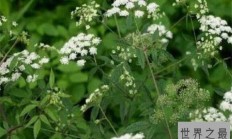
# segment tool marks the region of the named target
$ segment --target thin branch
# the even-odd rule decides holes
[[[153,72],[152,67],[150,64],[146,51],[144,51],[145,58],[149,68],[152,78],[154,84],[157,92],[158,98],[160,95],[160,93],[157,82],[155,78],[155,76]],[[170,139],[173,139],[169,124],[168,123],[166,116],[164,115],[165,124],[166,124]],[[163,106],[162,105],[161,108],[163,112],[164,110]]]
[[[99,107],[105,119],[108,123],[112,129],[116,136],[118,136],[118,134],[114,127],[110,121],[107,117],[101,106],[99,104],[98,108]]]

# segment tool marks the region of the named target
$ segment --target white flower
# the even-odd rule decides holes
[[[120,12],[120,8],[116,7],[114,7],[112,8],[108,10],[107,9],[106,16],[109,17],[110,17],[115,14]]]
[[[171,39],[173,37],[172,32],[169,31],[166,33],[166,37]]]
[[[28,59],[35,60],[39,58],[39,54],[38,56],[35,52],[33,52],[29,54]]]
[[[88,34],[80,33],[78,35],[73,37],[69,39],[69,41],[65,43],[63,47],[60,49],[59,53],[63,55],[60,60],[61,63],[64,64],[68,64],[69,62],[69,60],[75,60],[79,54],[82,58],[84,56],[97,54],[97,50],[96,46],[100,44],[101,40],[100,38],[96,37],[92,34]]]
[[[34,74],[32,75],[28,75],[26,80],[28,83],[35,82],[37,80],[38,76],[39,75]]]
[[[135,12],[135,17],[139,18],[143,17],[144,13],[143,11],[137,10]]]
[[[110,139],[144,139],[145,137],[143,133],[138,133],[133,136],[131,133],[126,133],[128,134],[125,134],[119,137],[114,137]]]
[[[93,47],[92,46],[89,50],[89,52],[92,56],[93,55],[97,54],[97,48]]]
[[[146,4],[145,0],[139,0],[138,3],[139,6],[146,6]]]
[[[155,3],[151,3],[147,5],[147,9],[148,13],[152,13],[156,11],[159,6],[160,5],[158,5]]]
[[[22,71],[26,70],[25,69],[25,67],[26,66],[23,65],[19,66],[19,70]]]
[[[130,0],[115,0],[113,4],[112,5],[112,6],[117,7],[123,5],[124,5]]]
[[[39,69],[40,67],[40,65],[36,63],[34,63],[30,66],[35,69]]]
[[[122,16],[128,16],[129,14],[129,12],[125,10],[123,10],[119,12],[119,15]]]
[[[83,67],[85,65],[86,61],[82,59],[77,61],[77,65],[80,67]]]
[[[125,9],[131,9],[135,7],[134,3],[130,2],[128,2],[125,7],[127,8]]]
[[[81,50],[81,56],[84,56],[88,54],[88,51],[86,49],[82,49],[84,50]]]
[[[31,64],[32,62],[33,61],[29,58],[25,59],[23,62],[26,64]]]
[[[39,62],[39,64],[45,64],[49,62],[49,59],[44,57],[45,58],[42,58]]]
[[[222,33],[221,36],[223,39],[227,39],[228,38],[228,34],[226,33]]]
[[[162,43],[167,43],[168,41],[168,39],[164,38],[162,39],[161,40]]]
[[[228,43],[232,44],[232,37],[231,35],[228,39]]]
[[[69,61],[68,57],[65,56],[60,59],[61,64],[68,64],[69,62]]]
[[[85,26],[86,30],[90,29],[90,25],[87,25]]]
[[[101,40],[100,38],[94,38],[92,41],[92,43],[96,45],[100,44]]]
[[[0,80],[0,86],[2,83],[6,83],[10,81],[9,78],[5,77],[1,77]]]
[[[12,24],[15,28],[18,24],[16,23],[18,22],[13,21]]]
[[[4,16],[0,16],[2,17],[0,19],[4,22],[8,21],[6,20],[8,19]]]
[[[224,111],[229,110],[231,110],[232,106],[229,102],[225,101],[222,101],[220,105],[220,109]]]
[[[13,73],[11,79],[12,81],[16,81],[21,75],[21,73],[15,72],[17,73]]]
[[[214,40],[216,44],[217,44],[221,43],[222,39],[219,37],[215,37]]]
[[[76,59],[77,58],[77,54],[76,53],[72,53],[69,55],[69,59],[72,60]]]
[[[167,30],[165,26],[163,25],[155,24],[153,24],[149,26],[147,30],[148,33],[153,34],[156,32],[157,32],[162,39],[161,40],[162,43],[167,43],[168,41],[167,37],[168,38],[171,39],[173,36],[171,32]]]

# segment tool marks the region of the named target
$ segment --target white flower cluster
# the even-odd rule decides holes
[[[149,26],[147,30],[148,33],[153,34],[157,32],[160,37],[162,37],[161,42],[163,43],[167,43],[168,41],[168,39],[172,39],[173,35],[171,31],[168,31],[164,25],[158,24],[153,24]]]
[[[5,84],[9,82],[18,80],[19,78],[26,69],[27,68],[31,68],[32,70],[36,70],[40,69],[43,65],[49,62],[49,60],[48,58],[39,56],[38,54],[34,52],[30,52],[26,50],[23,51],[18,53],[12,54],[14,55],[5,60],[7,61],[1,63],[0,68],[0,85],[3,84]],[[26,80],[28,82],[33,82],[37,80],[38,76],[38,75],[31,73],[33,75],[27,75]]]
[[[193,122],[194,121],[205,121],[209,122],[222,121],[227,121],[227,119],[222,112],[219,112],[216,108],[210,107],[201,111],[200,110],[196,110],[194,113],[190,113],[189,115]]]
[[[94,104],[99,103],[100,103],[101,100],[105,92],[107,92],[109,90],[109,86],[108,85],[104,85],[102,86],[99,88],[98,88],[92,93],[90,95],[85,101],[85,103],[82,107],[81,105],[81,111],[84,112],[90,107]]]
[[[70,60],[76,60],[78,57],[77,64],[77,65],[81,67],[85,65],[86,59],[80,59],[84,57],[82,56],[87,56],[88,54],[93,55],[97,54],[97,50],[96,46],[100,44],[101,40],[100,38],[96,37],[92,34],[87,34],[81,33],[76,36],[72,37],[69,41],[65,43],[63,47],[60,49],[59,53],[63,55],[60,60],[61,63],[64,64],[68,64]]]
[[[135,95],[137,92],[135,81],[134,77],[130,75],[128,71],[124,68],[124,72],[123,73],[120,77],[120,80],[124,83],[122,84],[126,86],[126,88],[129,88],[129,94],[131,95]]]
[[[232,44],[232,27],[228,26],[227,22],[219,17],[216,17],[212,15],[206,15],[210,12],[209,11],[206,0],[197,0],[193,8],[195,8],[196,16],[197,19],[200,24],[200,31],[202,31],[203,35],[196,43],[197,49],[197,57],[192,59],[192,64],[195,70],[200,66],[208,66],[209,69],[213,66],[211,64],[205,65],[208,64],[204,61],[209,58],[215,57],[216,54],[218,54],[218,51],[222,50],[223,47],[220,45],[223,40],[225,40],[229,43]],[[183,0],[175,0],[180,3],[185,1]]]
[[[4,23],[8,20],[7,19],[5,16],[1,16],[0,19],[0,26],[4,25],[2,24]]]
[[[196,4],[194,5],[194,9],[195,8],[197,12],[196,16],[198,19],[203,15],[204,15],[209,12],[208,5],[206,0],[198,0]]]
[[[223,41],[221,40],[225,40],[229,43],[232,44],[232,28],[229,26],[228,25],[226,21],[221,19],[220,17],[215,17],[211,15],[203,15],[198,20],[200,24],[200,29],[204,34],[198,42],[197,40],[197,49],[199,50],[197,54],[199,54],[198,55],[197,59],[200,60],[205,59],[203,58],[213,57],[217,54],[219,50],[222,50],[222,46],[219,44]],[[194,60],[192,63],[195,69],[199,66],[198,65],[195,59],[195,63]],[[203,61],[201,61],[201,65],[203,65],[206,63]]]
[[[89,5],[85,4],[80,7],[76,7],[76,9],[75,10],[71,12],[71,18],[73,18],[77,17],[79,21],[77,22],[76,23],[77,26],[84,25],[85,25],[86,29],[89,29],[90,28],[90,24],[93,20],[94,18],[98,16],[97,12],[99,7],[101,6],[94,1],[92,1]]]
[[[209,12],[208,5],[207,6],[207,1],[205,0],[197,0],[192,2],[195,2],[194,6],[194,10],[196,13],[196,15],[198,19],[203,15],[204,15]],[[187,0],[176,0],[173,4],[173,6],[179,5],[183,5],[186,6]]]
[[[136,54],[132,54],[134,53],[132,52],[136,50],[133,48],[129,49],[131,48],[126,48],[126,49],[122,47],[119,46],[118,45],[116,50],[112,50],[113,55],[114,54],[117,54],[119,58],[123,59],[124,60],[129,62],[130,64],[132,62],[132,58],[136,58],[137,57]]]
[[[189,114],[190,119],[192,119],[192,121],[203,121],[212,122],[219,121],[230,122],[231,131],[232,129],[232,90],[225,93],[223,98],[225,99],[220,103],[219,109],[218,109],[211,107],[206,109],[206,108],[202,110],[197,110],[194,112]],[[225,114],[221,112],[225,112],[227,114]]]
[[[128,16],[132,13],[136,18],[141,18],[147,15],[147,18],[151,18],[155,19],[161,16],[161,15],[158,14],[159,10],[159,4],[158,6],[155,2],[149,3],[148,3],[144,0],[115,0],[112,5],[112,8],[108,10],[107,11],[105,15],[108,17],[110,17],[114,15],[118,15],[122,17]]]
[[[126,133],[128,134],[125,134],[119,137],[113,137],[110,139],[144,139],[145,137],[143,133],[138,133],[134,135],[130,133]]]
[[[207,15],[209,16],[202,16],[199,20],[199,21],[201,25],[200,30],[207,34],[205,35],[213,36],[214,42],[217,44],[219,44],[222,40],[223,39],[227,40],[227,42],[232,44],[232,28],[229,26],[228,25],[226,21],[221,19],[220,17],[216,17],[212,15]]]
[[[225,99],[221,102],[221,103],[219,108],[224,111],[228,111],[232,112],[232,91],[229,91],[225,93],[223,98]]]

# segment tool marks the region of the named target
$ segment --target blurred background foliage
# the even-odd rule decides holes
[[[0,0],[0,14],[5,16],[12,21],[16,21],[19,23],[20,29],[24,29],[29,33],[30,41],[29,49],[33,49],[33,44],[41,42],[60,48],[70,37],[83,31],[75,26],[75,21],[71,20],[70,13],[75,7],[80,6],[84,3],[90,2],[92,0]],[[230,45],[224,44],[224,48],[220,55],[223,58],[228,58],[224,64],[220,63],[211,70],[208,71],[201,69],[194,71],[189,61],[183,62],[180,66],[180,68],[174,67],[167,70],[165,77],[167,80],[171,78],[177,80],[191,77],[197,79],[200,83],[201,87],[210,90],[213,98],[212,105],[218,104],[217,102],[220,100],[224,92],[230,89],[232,81],[225,69],[227,66],[231,73],[232,71],[232,48]],[[53,69],[56,74],[56,79],[57,86],[65,90],[66,93],[70,94],[73,104],[83,104],[86,97],[102,83],[102,76],[95,75],[93,78],[91,74],[91,69],[85,68],[83,71],[77,68],[76,64],[72,63],[68,65],[60,65],[54,69]],[[194,39],[193,30],[189,20],[186,18],[177,23],[175,27],[171,28],[179,19],[186,15],[186,9],[172,6],[173,0],[149,0],[154,1],[161,5],[161,9],[166,13],[168,18],[166,18],[164,23],[172,29],[170,30],[174,33],[174,37],[167,46],[168,50],[177,60],[183,57],[187,51],[191,51],[193,46]],[[97,24],[89,31],[99,36],[103,40],[101,44],[98,48],[98,55],[109,55],[111,51],[115,46],[116,35],[108,30],[103,25]],[[229,25],[232,25],[232,4],[231,0],[208,0],[208,4],[210,11],[213,15],[219,16],[227,21]],[[102,12],[109,7],[113,0],[97,0],[95,1],[104,7],[102,7]],[[119,21],[122,33],[127,31],[125,25],[122,21]],[[194,31],[199,35],[197,28],[199,27],[195,21],[194,23]],[[136,77],[140,80],[142,71],[135,73]],[[114,22],[109,21],[109,25],[115,30]],[[16,48],[16,51],[22,50],[26,47]],[[119,119],[111,113],[111,118]],[[57,65],[58,60],[51,64]],[[86,131],[87,129],[86,125],[82,125]]]

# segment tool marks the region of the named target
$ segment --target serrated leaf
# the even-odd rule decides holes
[[[27,105],[22,111],[20,114],[20,116],[22,116],[28,113],[38,105],[30,104],[32,105]]]
[[[38,135],[41,128],[41,121],[39,120],[37,120],[34,125],[33,130],[34,138],[36,139]]]
[[[50,88],[53,88],[55,80],[55,76],[53,70],[51,69],[50,73],[49,82]]]
[[[27,127],[34,123],[38,118],[37,114],[36,116],[32,117],[30,121],[27,123],[25,127]]]
[[[50,126],[51,126],[49,121],[46,116],[42,114],[41,116],[40,114],[40,117],[41,121]]]

